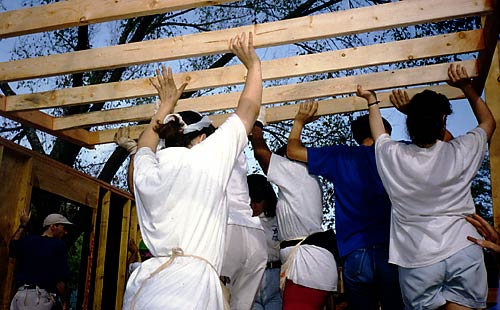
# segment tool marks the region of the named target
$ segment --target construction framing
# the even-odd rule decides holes
[[[395,88],[412,86],[410,94],[430,88],[442,93],[452,99],[463,99],[463,94],[458,90],[445,84],[449,63],[419,65],[415,60],[450,55],[476,53],[476,58],[460,62],[474,78],[475,88],[485,96],[498,124],[500,124],[500,65],[498,44],[500,15],[495,0],[408,0],[367,7],[240,27],[66,53],[0,63],[0,83],[107,69],[229,52],[228,39],[239,33],[253,31],[255,46],[259,48],[338,37],[475,16],[482,16],[482,28],[465,31],[312,54],[269,60],[262,63],[263,78],[267,81],[368,67],[382,68],[378,72],[278,86],[266,87],[262,96],[268,123],[292,119],[298,109],[294,102],[312,98],[327,99],[320,101],[318,114],[324,115],[366,110],[365,102],[355,96],[346,96],[354,93],[357,84],[380,91],[381,108],[391,107],[387,93]],[[125,99],[156,96],[156,92],[147,78],[0,97],[0,115],[88,148],[111,142],[117,129],[100,130],[95,126],[148,120],[153,114],[153,103],[62,117],[53,117],[42,110],[48,108],[65,107]],[[151,1],[137,0],[120,1],[111,0],[69,0],[47,5],[0,13],[0,38],[4,38],[76,26],[168,12],[187,8],[221,4],[234,1],[162,0]],[[177,83],[188,82],[187,91],[217,88],[244,83],[246,71],[242,65],[233,65],[222,68],[178,73],[173,76]],[[179,100],[177,111],[193,109],[203,112],[219,112],[236,108],[239,92],[232,92]],[[493,137],[490,146],[491,181],[496,229],[500,229],[500,135],[498,130]],[[408,68],[388,71],[383,66],[403,62],[412,62]],[[137,138],[144,128],[140,125],[133,125],[130,132],[133,138]],[[218,125],[228,116],[226,112],[210,116]],[[124,208],[130,214],[133,204],[125,203]],[[124,230],[130,229],[127,223],[122,223]],[[285,102],[293,104],[278,105]]]

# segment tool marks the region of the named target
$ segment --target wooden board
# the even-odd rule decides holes
[[[109,69],[134,65],[229,52],[228,45],[229,39],[239,33],[252,31],[255,35],[254,46],[259,47],[276,46],[304,41],[321,39],[373,31],[475,15],[486,14],[493,12],[493,0],[472,1],[468,0],[423,0],[419,1],[404,1],[329,13],[255,25],[187,35],[179,37],[160,39],[46,56],[0,63],[0,82],[4,82],[89,71]]]

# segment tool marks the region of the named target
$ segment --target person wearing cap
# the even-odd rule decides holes
[[[40,236],[33,235],[21,237],[31,217],[31,212],[27,213],[25,209],[20,212],[20,225],[13,236],[10,242],[10,256],[16,259],[16,267],[15,272],[18,289],[11,303],[10,310],[31,309],[38,309],[40,310],[51,309],[56,305],[56,296],[62,299],[62,309],[69,309],[69,303],[68,296],[66,292],[66,282],[69,277],[66,246],[62,239],[67,233],[67,227],[72,224],[67,218],[60,214],[51,214],[46,217],[43,222],[44,233]]]

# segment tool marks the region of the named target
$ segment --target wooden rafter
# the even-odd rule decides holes
[[[0,81],[3,82],[96,70],[101,70],[140,64],[228,52],[228,39],[239,33],[251,31],[255,33],[255,47],[262,47],[280,45],[310,40],[315,40],[404,26],[464,17],[474,15],[485,15],[494,11],[493,0],[472,1],[468,0],[440,1],[428,0],[406,1],[298,18],[288,20],[189,35],[179,37],[147,41],[54,55],[0,63]],[[334,20],[336,27],[331,27]]]
[[[0,38],[16,36],[39,32],[91,24],[109,21],[149,15],[159,14],[179,10],[210,5],[215,5],[230,2],[234,2],[236,0],[217,0],[213,1],[193,0],[157,0],[153,1],[135,0],[122,1],[112,0],[100,0],[97,6],[95,1],[87,0],[72,0],[59,2],[42,6],[38,6],[14,11],[9,11],[0,13]]]
[[[358,75],[287,85],[265,88],[263,93],[262,104],[270,104],[340,95],[355,92],[357,84],[362,84],[369,89],[382,89],[402,87],[412,85],[426,84],[439,82],[447,80],[448,63],[390,71],[384,71],[370,74]],[[128,121],[149,120],[153,114],[153,104],[147,104],[132,107],[74,115],[53,119],[53,130],[59,130],[80,127],[87,127],[91,125],[98,125]],[[202,112],[209,112],[236,108],[240,92],[222,94],[179,100],[175,111],[194,110]],[[471,76],[477,76],[476,61],[470,60],[461,63],[467,69]]]
[[[483,49],[483,29],[453,33],[429,37],[398,41],[354,48],[266,61],[262,62],[263,80],[279,79],[362,67],[379,65],[446,55],[475,52]],[[148,77],[134,80],[56,90],[46,92],[9,96],[0,108],[6,111],[15,111],[76,105],[149,96],[155,96],[158,92],[150,85]],[[178,84],[185,81],[189,83],[186,89],[188,91],[225,86],[243,83],[246,71],[241,64],[227,67],[175,74],[174,78]]]

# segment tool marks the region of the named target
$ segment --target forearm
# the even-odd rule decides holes
[[[130,156],[127,174],[127,182],[128,188],[131,194],[134,194],[133,176],[134,166],[134,162],[135,154],[130,155]]]
[[[307,149],[302,145],[300,137],[304,124],[305,123],[295,120],[292,127],[288,140],[287,149],[287,157],[291,159],[303,162],[307,162]]]
[[[244,88],[240,97],[236,112],[244,124],[248,134],[251,132],[258,115],[262,100],[262,77],[260,61],[257,63],[255,63],[248,69],[246,82]]]
[[[13,235],[11,239],[12,240],[19,240],[21,237],[25,229],[26,225],[27,224],[20,224],[19,226]]]
[[[252,129],[252,134],[251,141],[254,153],[254,156],[258,162],[265,174],[267,174],[271,156],[272,154],[267,145],[264,139],[263,133],[263,129],[257,125]]]
[[[485,130],[486,133],[489,140],[494,131],[496,127],[496,123],[494,118],[490,110],[486,104],[473,88],[472,84],[467,84],[462,90],[464,94],[468,100],[472,110],[478,122],[478,126]]]
[[[385,133],[385,129],[378,104],[371,104],[376,101],[374,100],[375,101],[368,100],[369,108],[368,106],[369,114],[369,119],[370,129],[372,134],[372,138],[373,138],[375,142],[379,136]]]
[[[137,148],[145,147],[149,147],[155,153],[159,142],[159,138],[158,134],[154,130],[155,126],[159,123],[163,123],[164,118],[169,114],[173,113],[176,101],[169,101],[165,102],[162,102],[156,114],[154,115],[144,131],[139,138]]]

